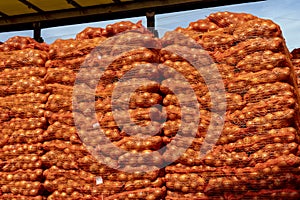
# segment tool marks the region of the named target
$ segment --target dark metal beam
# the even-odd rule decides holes
[[[40,13],[43,13],[44,11],[38,7],[31,3],[26,0],[19,0],[19,1],[27,6],[29,7],[27,8],[30,8]]]
[[[0,16],[3,17],[8,17],[8,15],[0,11]]]
[[[34,23],[33,25],[33,29],[34,33],[33,38],[38,42],[44,42],[43,38],[41,36],[41,30],[40,23]]]
[[[32,30],[32,24],[36,22],[40,22],[41,28],[45,28],[66,25],[101,21],[124,18],[132,17],[145,16],[146,11],[152,10],[157,14],[174,12],[219,6],[260,1],[266,1],[264,0],[171,0],[173,1],[165,0],[144,0],[142,1],[131,1],[101,5],[86,7],[55,11],[22,15],[18,16],[0,18],[0,32],[8,31],[27,30]]]
[[[154,28],[155,26],[155,12],[153,11],[149,11],[147,12],[146,13],[147,23],[147,27],[150,28]]]
[[[151,10],[150,10],[146,12],[147,23],[147,27],[149,31],[151,31],[156,37],[160,36],[158,34],[158,32],[155,28],[155,12]]]
[[[66,0],[68,4],[70,4],[76,8],[81,8],[83,7],[74,0]]]

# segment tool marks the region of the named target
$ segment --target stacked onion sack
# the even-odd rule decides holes
[[[294,66],[296,75],[297,77],[298,90],[300,91],[299,89],[300,87],[300,49],[295,49],[291,52],[292,56],[292,62]]]
[[[46,106],[45,116],[50,124],[43,135],[44,142],[43,147],[45,153],[42,157],[43,165],[45,169],[44,174],[45,180],[44,185],[48,199],[66,199],[72,197],[80,198],[87,197],[90,192],[86,189],[78,190],[83,186],[89,186],[94,180],[92,175],[81,170],[79,166],[80,159],[88,154],[86,150],[83,146],[76,132],[73,119],[72,110],[72,101],[73,87],[76,78],[76,74],[85,58],[90,51],[101,43],[105,38],[101,37],[93,39],[88,39],[80,41],[75,39],[63,40],[57,40],[49,46],[49,59],[46,63],[47,71],[45,78],[46,86],[50,94]]]
[[[157,66],[159,59],[157,48],[161,47],[159,40],[155,38],[145,28],[141,27],[133,31],[125,31],[106,40],[87,57],[77,78],[78,82],[75,87],[76,95],[74,101],[75,107],[85,116],[81,119],[79,112],[75,113],[76,127],[80,130],[79,135],[89,150],[100,162],[84,169],[96,176],[98,188],[102,188],[95,193],[98,198],[111,199],[161,199],[165,196],[164,177],[160,168],[163,164],[162,156],[158,151],[163,145],[160,123],[164,118],[160,106],[155,106],[162,102],[162,98],[159,92],[159,77]],[[81,83],[85,83],[84,96],[78,92],[82,87]],[[91,158],[84,158],[85,163],[92,163]],[[80,99],[89,99],[86,103]],[[124,26],[119,24],[120,28]]]
[[[280,28],[270,20],[261,19],[251,15],[225,12],[210,14],[206,19],[191,23],[188,28],[179,28],[163,37],[165,46],[161,53],[162,62],[183,74],[194,90],[200,105],[200,114],[198,130],[192,144],[173,165],[166,167],[166,186],[168,191],[166,199],[299,199],[300,194],[299,183],[300,179],[299,175],[300,163],[297,128],[299,124],[298,116],[295,77],[294,70]],[[185,119],[181,115],[182,119],[176,122],[172,119],[168,119],[167,123],[173,123],[173,129],[165,125],[164,132],[177,131]],[[178,101],[169,91],[163,103],[174,105],[171,113],[177,109]],[[222,79],[226,93],[222,95],[222,85],[214,84],[218,81],[215,74],[209,75],[209,71],[216,67]],[[201,45],[216,64],[211,64],[208,58],[202,55],[202,50],[196,45]],[[195,44],[188,40],[183,41],[177,33],[193,39]],[[193,68],[196,65],[200,66],[202,78]],[[178,151],[182,143],[178,142],[173,149]],[[173,154],[166,154],[166,160]],[[224,98],[227,104],[224,108]],[[217,131],[221,127],[223,127],[221,132]],[[163,73],[169,76],[170,72]],[[181,45],[186,47],[176,48]],[[172,50],[176,54],[171,54]]]
[[[0,46],[0,116],[0,130],[1,136],[0,143],[1,147],[0,152],[0,182],[1,192],[0,199],[44,199],[41,195],[43,191],[42,180],[43,172],[42,167],[41,156],[43,153],[42,143],[43,139],[42,135],[46,128],[47,122],[44,116],[45,108],[45,104],[49,95],[47,92],[43,79],[46,73],[45,63],[48,58],[48,46],[45,44],[41,44],[30,38],[24,37],[12,37]]]
[[[110,50],[113,44],[114,38],[109,38],[127,30],[134,30],[141,34],[146,31],[139,22],[136,24],[129,22],[120,22],[115,24],[109,25],[104,29],[100,28],[88,28],[77,35],[76,40],[58,40],[49,46],[50,59],[46,64],[48,70],[45,79],[48,89],[51,93],[46,108],[47,109],[46,116],[50,124],[44,135],[44,148],[46,152],[42,158],[44,166],[49,169],[44,171],[45,181],[45,188],[50,194],[48,199],[92,199],[96,198],[115,199],[124,199],[130,197],[140,197],[140,199],[155,199],[163,194],[163,190],[156,188],[162,185],[162,178],[156,178],[160,175],[160,171],[148,173],[126,173],[109,167],[100,161],[102,160],[91,154],[94,146],[96,149],[110,151],[103,144],[97,120],[91,124],[85,122],[94,116],[92,111],[95,107],[99,116],[106,111],[107,117],[102,117],[109,123],[111,113],[107,108],[111,103],[108,94],[112,88],[113,84],[117,77],[116,72],[121,76],[126,71],[117,69],[122,66],[123,59],[119,59],[120,63],[116,62],[113,69],[106,70],[100,82],[99,72],[104,69],[99,68],[99,57],[94,57],[91,51],[95,52],[97,48],[104,47],[105,51]],[[125,134],[120,132],[117,127],[106,127],[105,132],[112,142],[119,142],[120,148],[128,143],[132,144],[132,140],[128,139],[121,140]],[[137,52],[138,57],[143,61],[142,55],[146,50]],[[95,89],[99,81],[98,93],[95,100]],[[123,69],[130,69],[131,66],[127,65]],[[101,86],[105,86],[107,90],[101,90]],[[109,157],[104,160],[110,162]],[[99,119],[100,124],[105,123]],[[134,64],[132,61],[127,64]],[[118,46],[118,50],[122,49]],[[75,84],[76,75],[77,79]]]

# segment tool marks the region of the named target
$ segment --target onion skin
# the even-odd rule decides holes
[[[45,116],[50,124],[55,124],[53,123],[58,122],[62,124],[70,125],[74,125],[73,115],[72,112],[68,111],[65,112],[61,111],[57,112],[57,113],[49,111],[46,111],[45,114]]]
[[[225,12],[219,12],[217,13],[209,14],[208,19],[216,24],[220,27],[230,27],[230,25],[239,25],[243,24],[248,21],[258,18],[250,14],[239,13]]]
[[[19,36],[15,36],[10,38],[2,44],[0,46],[0,52],[6,52],[15,50],[30,49],[35,49],[44,51],[48,51],[49,47],[46,43],[39,43],[32,38],[28,37]]]
[[[256,135],[248,137],[246,137],[234,143],[229,143],[231,144],[224,145],[224,148],[229,151],[235,151],[241,148],[245,151],[249,151],[250,152],[265,145],[265,144],[272,143],[274,139],[278,137],[279,138],[283,141],[289,142],[293,142],[295,138],[295,129],[293,128],[283,128],[281,129],[272,129],[261,135]]]
[[[264,116],[273,111],[285,111],[294,106],[295,102],[293,96],[287,96],[289,95],[283,96],[279,96],[273,95],[269,98],[267,98],[254,103],[248,103],[246,107],[245,107],[241,110],[236,111],[230,115],[229,114],[229,119],[233,121],[234,123],[245,124],[249,121],[253,120],[256,116]]]
[[[239,40],[246,40],[255,36],[260,37],[280,37],[282,33],[280,29],[280,27],[270,20],[260,19],[255,19],[245,23],[241,26],[236,29],[233,34],[235,38],[236,38]]]
[[[238,168],[218,168],[206,166],[205,165],[188,167],[178,163],[177,166],[170,166],[166,168],[167,172],[166,176],[166,186],[172,190],[177,190],[184,187],[186,185],[192,186],[192,183],[196,181],[197,177],[201,177],[201,182],[204,187],[197,189],[197,192],[201,192],[210,195],[214,193],[226,190],[227,191],[240,191],[247,192],[250,188],[255,186],[264,189],[277,189],[277,187],[286,188],[286,181],[297,178],[297,175],[290,171],[294,165],[300,162],[299,158],[291,154],[289,155],[284,155],[277,158],[271,159],[264,163],[259,163],[252,167]],[[190,191],[186,191],[186,193],[195,192],[191,187]],[[232,176],[226,176],[229,172]],[[234,186],[239,183],[238,187]],[[273,177],[277,175],[277,179]],[[268,181],[266,183],[262,180]]]
[[[17,80],[14,82],[9,86],[0,86],[1,91],[0,93],[0,97],[5,97],[9,95],[21,94],[28,93],[44,93],[48,92],[46,90],[45,84],[42,78],[33,76],[28,76],[30,77],[25,77]]]
[[[76,77],[76,73],[71,69],[69,69],[66,67],[60,67],[58,68],[49,68],[45,77],[45,82],[48,83],[59,83],[63,85],[74,85]]]
[[[235,57],[236,59],[234,63],[229,63],[227,64],[234,65],[235,65],[240,61],[247,55],[252,53],[256,51],[263,50],[263,51],[268,50],[273,50],[278,51],[278,49],[282,49],[282,45],[283,41],[281,38],[277,37],[265,39],[257,37],[257,38],[247,40],[243,42],[240,42],[239,44],[228,49],[223,53],[219,54],[215,54],[214,57],[218,63],[226,62],[227,57]]]
[[[50,140],[61,139],[66,141],[70,141],[74,143],[78,143],[81,144],[81,142],[77,133],[75,127],[71,126],[65,123],[70,123],[71,123],[72,118],[68,114],[69,120],[67,117],[67,119],[62,115],[58,115],[56,116],[58,117],[53,120],[53,124],[49,126],[47,130],[43,133],[43,136],[44,140]],[[70,115],[72,115],[71,112]],[[53,114],[52,117],[54,117]],[[58,120],[54,120],[57,119],[58,118]],[[58,121],[61,120],[61,122]]]
[[[19,50],[15,51],[4,52],[0,52],[1,57],[0,62],[0,68],[4,68],[7,66],[11,66],[12,68],[16,68],[20,66],[33,66],[31,65],[43,67],[45,63],[45,62],[48,58],[48,54],[47,52],[28,48],[28,49]]]
[[[50,45],[49,46],[49,58],[53,60],[56,59],[69,59],[76,58],[82,56],[84,56],[89,53],[102,42],[105,40],[105,37],[97,37],[97,38],[81,40],[70,39],[66,40],[59,39],[54,42]]]
[[[50,111],[57,112],[61,110],[70,111],[72,111],[72,99],[70,97],[66,97],[63,95],[53,94],[51,95],[50,95],[46,104],[46,109]]]
[[[0,75],[1,81],[0,79],[0,84],[3,85],[7,85],[7,86],[12,84],[20,79],[28,79],[32,76],[43,78],[45,76],[46,72],[46,68],[42,67],[31,66],[31,67],[24,66],[24,67],[17,68],[15,69],[8,68],[4,69]]]
[[[146,188],[144,189],[127,192],[125,192],[114,195],[107,197],[108,200],[119,199],[125,198],[131,196],[133,194],[139,195],[139,193],[142,193],[143,198],[146,199],[158,199],[164,197],[166,192],[166,188],[164,187],[160,188]]]

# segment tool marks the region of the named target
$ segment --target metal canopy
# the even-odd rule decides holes
[[[141,16],[145,16],[147,12],[155,12],[156,14],[181,11],[188,10],[211,7],[249,2],[262,1],[260,0],[150,0],[72,0],[0,0],[0,32],[38,29],[58,26],[92,22]]]

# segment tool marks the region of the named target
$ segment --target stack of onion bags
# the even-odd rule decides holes
[[[159,92],[159,76],[157,68],[157,64],[159,60],[158,54],[158,50],[161,46],[159,40],[153,37],[154,36],[142,27],[133,31],[126,31],[107,39],[88,56],[82,66],[82,69],[77,77],[78,83],[75,90],[81,90],[80,82],[85,83],[90,87],[85,89],[86,96],[92,94],[90,101],[84,103],[77,100],[74,102],[76,107],[84,113],[85,117],[83,121],[77,120],[81,138],[89,149],[89,151],[94,152],[105,165],[93,166],[90,171],[104,182],[98,185],[106,188],[98,194],[109,199],[158,199],[163,198],[165,194],[164,181],[160,168],[163,163],[162,157],[160,153],[155,151],[163,147],[163,139],[160,124],[162,117],[161,108],[151,108],[154,104],[161,104],[162,98]],[[154,135],[147,137],[147,133],[140,127],[150,126],[148,131],[153,132],[152,129],[160,130]],[[136,85],[132,92],[129,91],[132,85]],[[98,133],[101,127],[102,134]],[[76,98],[82,99],[78,94]],[[117,105],[112,107],[113,102]],[[119,92],[115,91],[119,88]]]
[[[294,70],[280,28],[271,21],[258,18],[248,14],[240,14],[224,12],[209,15],[206,19],[193,22],[186,28],[177,28],[176,31],[192,39],[204,48],[216,64],[203,66],[208,70],[213,67],[217,67],[224,83],[226,102],[226,111],[222,117],[224,121],[223,130],[220,136],[215,131],[204,133],[199,129],[198,138],[205,137],[203,144],[214,144],[206,155],[201,157],[196,147],[200,139],[195,139],[195,144],[190,147],[173,166],[166,167],[166,185],[168,190],[167,199],[251,199],[257,198],[262,199],[276,198],[283,199],[299,199],[299,170],[300,162],[298,146],[298,135],[297,128],[299,124],[297,117],[298,111],[296,106],[297,100],[295,92],[295,80]],[[205,110],[200,117],[200,127],[202,128],[202,117],[219,114],[222,104],[211,105],[213,95],[209,92],[205,94],[199,93],[198,100],[200,104],[200,108]],[[182,67],[187,64],[178,58],[174,65],[174,60],[169,59],[164,61],[167,65]],[[173,33],[169,33],[165,38],[167,45],[169,40],[177,40]],[[212,121],[212,126],[218,127],[218,121]],[[192,49],[196,53],[200,54],[201,50]],[[207,87],[215,83],[208,81]],[[199,84],[203,83],[198,78]]]
[[[0,131],[2,135],[0,142],[0,199],[72,199],[90,200],[97,199],[145,199],[149,200],[172,199],[300,199],[300,193],[299,102],[299,95],[296,89],[299,60],[297,51],[292,52],[292,58],[286,47],[280,28],[270,20],[261,19],[249,14],[219,12],[192,23],[186,28],[178,28],[165,34],[162,39],[158,39],[141,24],[124,21],[109,25],[104,28],[88,28],[77,34],[75,39],[57,40],[49,46],[24,37],[14,37],[0,45]]]
[[[298,89],[299,91],[300,85],[300,49],[295,49],[291,52],[292,56],[292,62],[294,66],[295,70],[295,73],[297,77],[297,81]]]
[[[0,130],[1,136],[0,143],[1,147],[0,154],[0,185],[2,194],[1,198],[6,199],[43,199],[42,195],[43,189],[41,180],[43,175],[41,157],[43,153],[42,143],[43,139],[42,135],[48,123],[44,117],[45,104],[49,95],[47,92],[43,79],[46,73],[45,63],[48,58],[48,46],[45,44],[40,44],[30,38],[22,37],[12,37],[0,46],[0,119]]]
[[[45,116],[50,124],[43,135],[44,142],[43,146],[45,153],[42,157],[43,165],[45,168],[44,174],[45,178],[44,186],[49,195],[48,199],[65,199],[68,197],[86,197],[90,192],[89,186],[94,183],[94,176],[80,169],[79,165],[80,159],[88,155],[77,134],[72,115],[72,102],[73,86],[75,82],[76,74],[87,54],[94,48],[101,43],[104,38],[100,37],[95,39],[87,39],[80,41],[74,39],[64,40],[57,40],[49,46],[49,59],[46,63],[47,73],[45,77],[45,81],[50,95],[46,104],[46,109]]]
[[[112,63],[110,68],[106,69],[99,68],[99,58],[93,56],[98,48],[104,47],[104,53],[116,45],[115,50],[124,41],[120,40],[117,46],[112,37],[126,31],[135,30],[135,32],[124,34],[123,38],[127,38],[128,34],[136,34],[143,35],[146,30],[142,27],[140,21],[136,24],[129,22],[121,22],[109,25],[105,29],[99,28],[87,28],[77,35],[76,39],[58,40],[49,46],[49,59],[46,64],[48,70],[45,79],[50,94],[46,106],[46,117],[50,124],[44,135],[44,142],[43,146],[46,152],[42,157],[43,163],[47,169],[44,173],[45,179],[44,187],[50,194],[49,199],[72,199],[76,198],[83,199],[103,198],[120,199],[138,195],[142,198],[152,199],[163,195],[165,191],[160,188],[163,183],[161,178],[157,178],[160,174],[159,170],[147,174],[143,173],[126,173],[112,168],[118,165],[118,161],[112,160],[108,155],[105,161],[116,164],[111,168],[103,164],[101,160],[91,155],[93,148],[109,151],[101,142],[101,137],[97,123],[100,123],[106,137],[124,147],[134,140],[126,139],[121,140],[125,134],[119,130],[117,126],[106,125],[114,123],[111,119],[110,100],[114,82],[133,66],[135,61],[143,62],[144,48],[130,53]],[[97,117],[93,124],[86,123],[93,115],[92,110],[95,105]],[[118,62],[124,62],[124,58],[129,56],[129,61],[126,66],[120,66]],[[155,58],[152,52],[145,61]],[[141,60],[130,60],[131,55]],[[156,141],[150,141],[153,146],[157,145]],[[94,95],[92,99],[88,98],[90,94]],[[100,80],[100,72],[104,72]],[[156,94],[157,101],[161,100]],[[140,105],[144,102],[140,102],[136,105]],[[138,39],[143,42],[142,38]],[[124,68],[123,72],[120,68]]]

